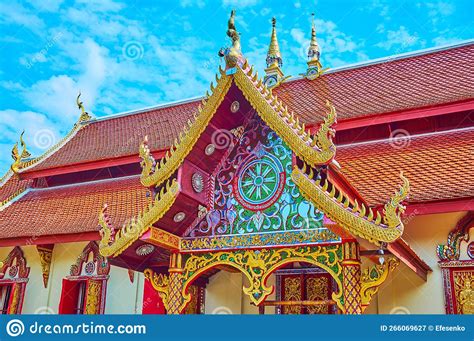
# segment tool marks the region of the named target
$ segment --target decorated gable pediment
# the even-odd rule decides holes
[[[234,240],[233,247],[258,247],[264,245],[284,245],[288,244],[340,242],[340,238],[325,227],[324,214],[313,205],[304,199],[291,177],[295,157],[291,149],[254,111],[239,129],[241,133],[236,137],[229,140],[229,150],[210,177],[209,199],[209,207],[204,216],[189,228],[183,237],[186,247],[197,249],[217,247],[225,248],[230,237]],[[195,237],[216,237],[210,239]]]

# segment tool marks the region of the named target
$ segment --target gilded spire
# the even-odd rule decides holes
[[[270,44],[268,50],[266,61],[267,68],[265,70],[266,74],[264,78],[264,82],[267,87],[270,88],[277,86],[286,79],[289,77],[284,77],[281,67],[283,63],[282,60],[276,32],[276,19],[274,16],[272,19],[272,28]]]
[[[323,70],[320,61],[320,48],[316,38],[316,33],[314,17],[314,13],[312,13],[312,21],[311,38],[307,56],[308,58],[307,65],[308,65],[306,73],[302,75],[309,80],[313,80],[319,77],[326,69]]]
[[[274,16],[272,19],[272,29],[271,38],[266,60],[267,68],[269,68],[272,66],[276,66],[281,67],[282,65],[282,60],[276,32],[276,19]]]
[[[310,45],[308,51],[308,60],[311,61],[319,61],[320,53],[320,49],[318,43],[317,43],[315,26],[314,19],[314,13],[312,13],[312,25],[311,36]]]

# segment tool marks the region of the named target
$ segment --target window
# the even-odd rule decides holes
[[[61,314],[103,314],[105,309],[105,302],[107,281],[109,277],[108,273],[110,269],[109,265],[106,259],[100,255],[97,242],[90,242],[83,250],[76,263],[71,266],[70,274],[63,281],[61,296],[58,312]]]

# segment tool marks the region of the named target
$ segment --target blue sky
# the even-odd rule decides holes
[[[0,173],[6,172],[11,162],[10,152],[21,131],[26,130],[26,141],[34,155],[40,154],[67,133],[80,115],[74,101],[80,89],[86,110],[98,117],[192,97],[203,95],[214,75],[220,62],[217,52],[221,47],[229,44],[225,31],[230,8],[237,8],[236,25],[241,33],[242,49],[247,58],[262,73],[270,35],[271,16],[277,17],[278,36],[283,57],[285,74],[296,76],[305,71],[305,56],[310,34],[311,13],[315,11],[318,40],[321,46],[323,66],[331,68],[386,56],[453,43],[474,37],[474,7],[467,1],[389,1],[377,0],[357,1],[339,0],[297,1],[229,0],[211,1],[197,0],[161,1],[77,0],[73,1],[51,0],[24,1],[11,0],[0,3],[0,66]]]

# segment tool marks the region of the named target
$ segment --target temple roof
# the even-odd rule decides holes
[[[148,204],[149,200],[146,194],[147,190],[140,183],[138,175],[116,179],[97,181],[73,185],[69,185],[43,189],[31,189],[15,202],[1,211],[0,228],[0,239],[23,237],[80,233],[99,230],[97,217],[105,202],[110,203],[109,210],[113,215],[113,222],[120,225],[131,216],[136,215],[139,210]]]
[[[342,167],[342,171],[351,184],[356,187],[364,199],[371,205],[379,205],[384,203],[384,195],[390,191],[390,184],[396,183],[401,169],[410,181],[410,195],[407,201],[411,203],[474,197],[474,182],[472,178],[474,171],[474,127],[458,130],[403,137],[397,141],[383,140],[342,146],[338,147],[337,159]]]
[[[393,185],[399,181],[398,169],[402,169],[411,181],[410,198],[406,201],[413,202],[456,199],[474,196],[474,182],[466,180],[466,174],[474,174],[474,128],[445,132],[412,137],[408,146],[398,149],[393,148],[388,141],[377,141],[352,145],[338,146],[338,160],[346,177],[355,186],[370,205],[382,205],[393,189]],[[0,212],[0,239],[24,236],[76,233],[98,231],[97,216],[104,203],[110,203],[108,210],[114,226],[121,226],[128,218],[137,214],[149,201],[146,195],[146,188],[142,186],[138,176],[93,182],[81,184],[57,187],[49,189],[31,190],[9,207]],[[451,172],[453,165],[460,165],[466,172]],[[36,217],[31,220],[25,217]]]
[[[293,111],[306,125],[319,124],[326,109],[324,101],[329,100],[337,109],[339,122],[350,119],[465,100],[474,98],[474,51],[474,42],[466,45],[398,58],[387,59],[374,63],[348,68],[334,69],[314,80],[299,79],[285,82],[272,91]],[[63,146],[49,157],[26,170],[33,171],[120,157],[124,156],[137,155],[137,148],[143,140],[144,136],[148,135],[152,151],[168,148],[199,105],[201,99],[193,101],[154,108],[134,114],[122,115],[93,121],[84,127]]]
[[[474,59],[474,43],[468,45],[351,68],[330,71],[313,81],[298,79],[282,84],[272,91],[306,123],[315,124],[322,122],[318,115],[325,112],[324,100],[328,97],[337,109],[339,121],[410,109],[455,102],[474,98],[474,65],[468,62]],[[474,196],[474,183],[466,181],[465,174],[473,174],[474,128],[427,135],[412,136],[408,145],[400,149],[393,148],[388,140],[339,146],[336,159],[342,165],[342,172],[370,205],[382,205],[393,190],[393,184],[399,183],[399,169],[404,170],[411,183],[410,202],[452,199]],[[147,189],[141,185],[138,176],[42,189],[30,189],[9,206],[1,208],[0,239],[23,236],[77,233],[98,230],[97,216],[104,203],[112,204],[108,209],[113,225],[120,226],[149,202],[146,193]],[[152,108],[136,113],[124,114],[92,121],[83,127],[54,153],[24,172],[47,169],[126,156],[138,156],[138,146],[148,134],[150,150],[154,151],[168,148],[199,106],[200,99],[181,103]],[[0,188],[0,199],[5,200],[31,185],[31,180],[18,181],[18,175],[13,175]],[[464,171],[452,172],[452,166],[460,166]]]

